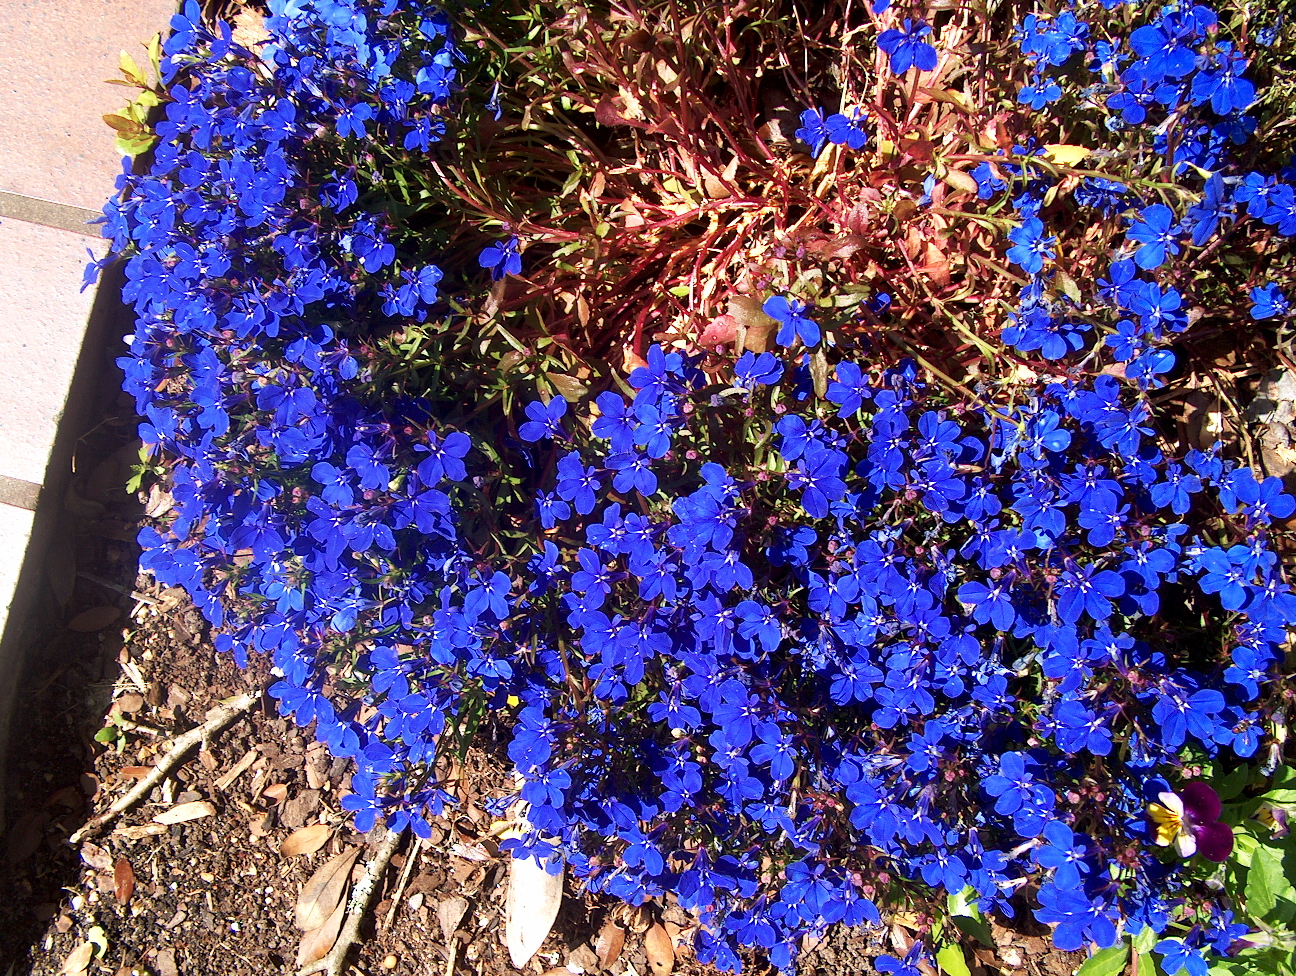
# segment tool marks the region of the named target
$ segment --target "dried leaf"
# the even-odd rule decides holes
[[[437,908],[438,918],[444,939],[447,943],[452,939],[465,915],[469,904],[467,900],[461,897],[452,897],[439,902]]]
[[[759,353],[766,350],[777,323],[774,319],[764,313],[761,299],[748,296],[734,296],[729,299],[727,314],[733,318],[744,331],[739,332],[742,347]]]
[[[65,976],[78,976],[87,970],[94,951],[94,944],[86,940],[75,948],[66,959],[60,972]]]
[[[281,856],[285,858],[296,856],[302,854],[313,854],[322,848],[329,838],[332,832],[330,827],[324,824],[303,827],[290,834],[282,843],[280,849]]]
[[[345,914],[345,899],[339,901],[336,907],[321,926],[304,934],[297,953],[297,968],[301,969],[325,957],[335,944],[341,928]]]
[[[84,842],[81,847],[80,854],[82,860],[93,870],[105,872],[113,870],[113,859],[110,853],[103,848],[91,842]]]
[[[739,324],[738,320],[729,314],[722,314],[711,321],[705,328],[699,338],[699,344],[706,346],[727,345],[735,341]]]
[[[671,939],[661,924],[655,924],[649,928],[644,937],[645,954],[654,976],[668,976],[673,970],[675,963],[675,957]]]
[[[124,116],[116,114],[106,114],[101,117],[106,124],[118,132],[129,135],[142,135],[147,131],[139,122]]]
[[[1092,153],[1091,149],[1083,146],[1068,144],[1045,144],[1045,158],[1054,163],[1064,166],[1075,166]]]
[[[826,357],[822,349],[815,351],[811,358],[810,369],[814,389],[817,396],[822,397],[826,394],[829,376],[829,368]]]
[[[1054,276],[1054,283],[1058,290],[1067,297],[1078,304],[1082,299],[1082,293],[1077,283],[1071,276],[1060,270],[1055,269]]]
[[[155,959],[155,966],[160,976],[178,976],[178,970],[175,959],[175,953],[173,949],[159,949],[156,954]]]
[[[942,179],[952,188],[976,195],[979,189],[976,179],[964,171],[951,169],[946,171]]]
[[[11,827],[7,838],[6,857],[11,863],[18,863],[35,853],[43,840],[47,818],[43,811],[37,810],[23,813]]]
[[[267,787],[263,792],[264,796],[276,804],[282,803],[287,796],[288,788],[286,784],[278,783]]]
[[[135,714],[142,710],[146,701],[143,696],[137,693],[132,692],[124,694],[114,702],[115,708],[120,712],[126,714]]]
[[[113,867],[114,889],[115,896],[119,905],[124,905],[129,902],[135,890],[136,878],[132,865],[128,859],[122,857],[117,859]]]
[[[176,805],[154,816],[153,821],[158,824],[169,825],[177,824],[212,816],[216,814],[216,808],[208,801],[192,801]]]
[[[100,630],[110,625],[120,617],[121,611],[118,607],[102,606],[87,610],[79,614],[68,623],[68,628],[73,631],[87,633]]]
[[[151,518],[157,518],[163,516],[175,506],[172,494],[164,490],[155,483],[151,488],[145,511],[145,515]]]
[[[602,927],[595,941],[595,947],[600,965],[604,969],[610,969],[620,956],[624,946],[625,938],[625,930],[613,920],[608,920]]]
[[[564,374],[546,371],[545,376],[562,396],[569,401],[578,400],[586,394],[588,387],[575,378]]]
[[[308,933],[325,925],[343,900],[349,879],[351,867],[360,852],[357,846],[337,855],[317,870],[306,883],[296,904],[294,923],[299,930]]]
[[[562,898],[563,872],[561,867],[557,875],[552,875],[534,858],[513,858],[509,866],[509,885],[506,902],[505,942],[513,965],[519,969],[523,968],[543,943],[556,918]]]

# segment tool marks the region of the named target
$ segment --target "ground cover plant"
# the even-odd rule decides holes
[[[265,41],[250,50],[188,3],[160,54],[156,143],[104,212],[139,320],[123,368],[142,417],[147,465],[171,480],[176,516],[143,532],[144,568],[188,592],[233,657],[270,656],[281,710],[359,768],[346,804],[361,831],[379,822],[421,835],[449,801],[438,776],[485,722],[501,730],[520,788],[499,802],[527,827],[506,845],[636,905],[672,892],[700,917],[697,958],[732,971],[744,946],[791,972],[803,938],[837,922],[867,926],[899,906],[942,907],[905,955],[878,958],[880,972],[967,971],[961,946],[988,912],[1033,911],[1062,949],[1096,948],[1087,973],[1117,972],[1132,958],[1169,974],[1290,969],[1296,892],[1285,878],[1284,804],[1296,799],[1285,758],[1285,648],[1296,611],[1273,530],[1296,506],[1245,438],[1180,443],[1165,408],[1208,347],[1266,367],[1288,362],[1293,216],[1289,59],[1281,12],[1085,3],[1062,9],[977,5],[694,8],[681,3],[443,9],[422,3],[274,0]]]

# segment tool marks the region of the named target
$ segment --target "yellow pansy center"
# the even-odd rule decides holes
[[[1150,802],[1148,810],[1155,829],[1154,841],[1160,846],[1169,846],[1173,844],[1181,857],[1190,857],[1196,850],[1196,839],[1189,827],[1181,798],[1172,792],[1163,792],[1158,794],[1159,802]]]

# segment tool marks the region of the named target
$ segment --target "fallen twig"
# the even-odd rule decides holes
[[[383,874],[402,838],[402,834],[391,831],[385,827],[380,828],[385,832],[372,858],[367,864],[365,874],[355,885],[352,891],[345,921],[334,946],[325,957],[299,970],[297,976],[308,976],[315,973],[323,972],[330,976],[341,976],[349,949],[358,941],[359,929]]]
[[[203,724],[176,738],[167,753],[160,758],[149,774],[102,813],[94,817],[71,835],[69,843],[76,844],[86,837],[96,832],[124,811],[148,795],[182,760],[191,749],[205,742],[246,713],[259,701],[261,696],[259,692],[239,696],[223,707],[214,710]]]
[[[416,861],[421,853],[423,842],[422,838],[415,838],[405,863],[392,897],[392,902],[386,917],[382,924],[381,929],[384,933],[390,929],[398,910],[400,901],[408,885]]]

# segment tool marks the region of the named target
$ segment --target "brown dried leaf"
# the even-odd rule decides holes
[[[466,899],[456,896],[439,901],[437,908],[437,914],[443,936],[446,942],[450,941],[455,934],[468,909],[469,904]]]
[[[336,943],[345,914],[345,901],[343,898],[321,926],[304,934],[297,953],[297,968],[301,969],[325,957]]]
[[[94,952],[94,944],[88,941],[77,946],[67,957],[60,972],[65,976],[79,976],[87,970]]]
[[[545,376],[565,399],[569,401],[575,401],[584,396],[588,388],[577,379],[568,375],[554,372],[546,372]]]
[[[610,969],[620,956],[624,946],[625,938],[625,930],[613,920],[608,920],[602,927],[595,941],[595,947],[600,965],[604,969]]]
[[[6,857],[10,862],[18,863],[35,853],[43,839],[47,819],[43,810],[27,811],[19,817],[10,829],[7,840]]]
[[[164,490],[155,483],[150,489],[149,499],[146,506],[145,515],[151,518],[158,518],[165,514],[175,505],[171,493]]]
[[[91,842],[84,842],[81,847],[80,854],[82,860],[91,868],[96,871],[106,872],[113,869],[113,859],[110,853],[103,848]]]
[[[264,796],[276,805],[283,802],[286,798],[288,793],[288,788],[286,784],[278,783],[267,787],[263,792]]]
[[[729,299],[727,314],[736,320],[746,333],[741,333],[743,348],[758,352],[766,351],[777,322],[763,311],[762,303],[759,298],[747,296],[734,296]]]
[[[132,865],[126,857],[121,857],[115,862],[113,870],[114,888],[114,894],[119,905],[126,905],[130,900],[135,890],[136,878]]]
[[[178,804],[156,815],[152,818],[155,823],[166,825],[178,824],[216,815],[216,810],[213,804],[208,801],[199,800]]]
[[[227,772],[215,781],[216,788],[222,791],[226,791],[240,775],[252,766],[260,756],[256,749],[251,749]]]
[[[117,114],[106,114],[101,117],[105,123],[115,130],[125,135],[140,135],[146,131],[141,124],[133,120]]]
[[[673,970],[675,963],[674,949],[669,935],[661,924],[655,924],[649,928],[644,937],[645,954],[654,976],[668,976]]]
[[[941,250],[935,245],[931,243],[926,243],[924,251],[925,264],[920,269],[928,274],[934,282],[942,286],[948,285],[951,280],[950,268],[948,260]]]
[[[285,858],[296,856],[302,854],[313,854],[322,848],[329,838],[332,832],[330,827],[324,824],[303,827],[290,834],[282,843],[280,849],[281,856]]]
[[[119,712],[127,714],[136,714],[144,707],[145,701],[144,697],[137,693],[132,692],[124,694],[114,702],[114,706]]]
[[[296,904],[294,923],[299,930],[308,933],[325,925],[343,901],[350,875],[350,870],[359,853],[357,846],[337,855],[317,870],[306,883]]]
[[[951,169],[946,172],[942,178],[952,188],[976,195],[979,189],[976,179],[964,171]]]
[[[74,631],[87,633],[100,630],[110,625],[120,617],[121,611],[118,607],[102,606],[87,610],[79,614],[68,623],[68,628]]]
[[[155,966],[160,976],[178,976],[178,969],[175,959],[175,953],[173,949],[159,949],[156,954],[155,959]]]

